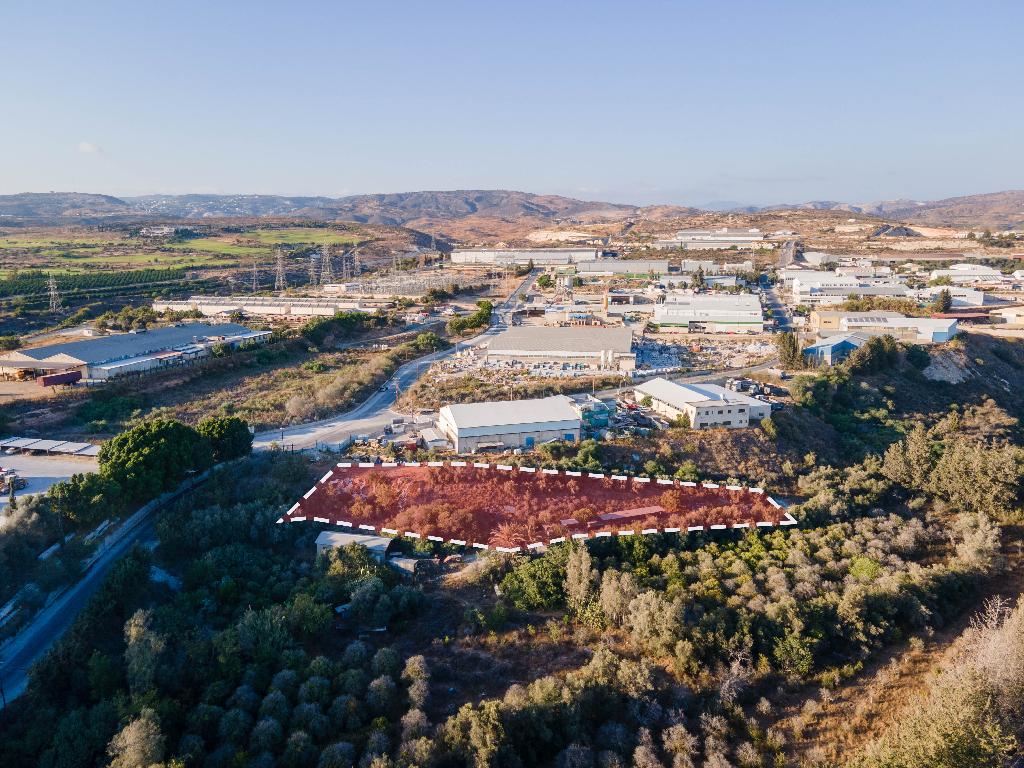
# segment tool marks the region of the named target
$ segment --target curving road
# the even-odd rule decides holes
[[[394,419],[402,415],[392,408],[399,394],[417,381],[431,364],[467,348],[481,345],[510,326],[512,314],[520,305],[519,296],[532,282],[541,271],[535,270],[528,274],[505,301],[495,307],[494,322],[486,331],[451,348],[435,352],[401,365],[383,387],[354,409],[342,414],[322,420],[258,433],[254,436],[253,449],[264,450],[276,445],[292,449],[310,448],[322,444],[330,445],[344,443],[352,436],[362,434],[377,434]]]

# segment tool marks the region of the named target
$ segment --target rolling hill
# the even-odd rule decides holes
[[[525,225],[537,227],[564,222],[584,224],[621,221],[632,217],[660,220],[692,216],[703,212],[699,209],[673,205],[636,206],[506,190],[458,190],[355,195],[346,197],[255,195],[152,195],[122,198],[88,193],[28,193],[0,196],[0,223],[58,224],[70,221],[286,217],[410,227],[458,237],[520,229]],[[731,209],[738,214],[793,210],[847,211],[910,224],[1001,229],[1024,226],[1024,189],[922,202],[904,199],[858,203],[822,201]]]

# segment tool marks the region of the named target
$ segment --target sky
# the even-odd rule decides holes
[[[456,189],[509,189],[635,204],[771,203],[828,200],[932,199],[1024,187],[1024,48],[1017,39],[1024,26],[1024,3],[788,0],[681,2],[511,2],[320,2],[100,0],[93,2],[3,0],[3,42],[0,46],[0,194],[54,191],[96,192],[117,195],[200,193],[326,195]]]

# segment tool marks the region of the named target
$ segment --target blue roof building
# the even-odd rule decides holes
[[[861,347],[871,338],[872,334],[861,332],[848,332],[827,337],[803,349],[803,355],[812,363],[818,365],[833,365],[845,359],[855,350]]]

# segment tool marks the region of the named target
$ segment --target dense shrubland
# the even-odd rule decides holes
[[[1004,531],[1020,521],[1021,454],[1016,393],[985,390],[978,375],[963,389],[924,380],[919,352],[880,342],[838,369],[814,372],[795,385],[796,407],[772,420],[778,434],[758,431],[757,451],[774,441],[788,449],[770,469],[704,463],[701,453],[715,438],[674,429],[659,442],[542,447],[530,460],[546,466],[599,470],[616,468],[663,476],[776,480],[791,495],[798,528],[601,539],[552,547],[544,556],[484,557],[453,582],[421,590],[398,579],[356,546],[316,559],[311,551],[316,525],[277,526],[274,521],[311,482],[308,462],[282,453],[251,457],[245,470],[218,474],[202,492],[172,507],[158,522],[159,547],[127,557],[73,629],[33,672],[29,696],[12,713],[0,745],[0,766],[166,765],[323,767],[533,766],[749,768],[813,764],[793,759],[808,724],[838,689],[857,689],[872,667],[955,626],[1004,575]],[[918,700],[861,753],[851,749],[840,762],[862,768],[1009,766],[1021,747],[1022,612],[995,603],[960,640],[963,650]],[[1021,363],[1019,349],[1006,347],[1001,356],[976,355],[1001,376]],[[474,658],[491,686],[465,687],[459,664]],[[835,446],[828,454],[805,433],[819,423]],[[430,542],[404,543],[406,554],[426,554]],[[154,563],[173,577],[150,581]]]

